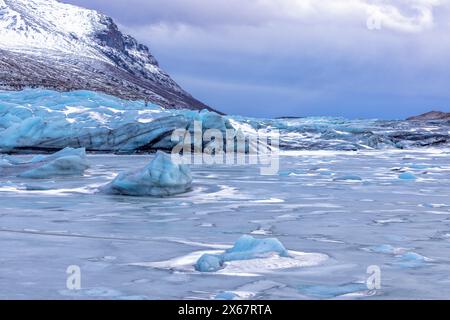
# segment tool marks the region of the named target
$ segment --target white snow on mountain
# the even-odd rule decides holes
[[[91,37],[97,32],[106,29],[106,25],[101,23],[102,15],[94,11],[85,9],[51,0],[0,0],[0,47],[15,51],[51,50],[69,53],[75,53],[89,57],[93,56],[108,62],[100,53],[91,46]]]
[[[98,12],[59,2],[55,0],[0,0],[0,88],[18,90],[28,87],[38,87],[63,91],[82,90],[99,91],[128,99],[149,101],[168,108],[204,109],[209,107],[194,98],[180,87],[166,72],[161,69],[157,61],[146,46],[137,42],[133,37],[123,34],[111,18]]]

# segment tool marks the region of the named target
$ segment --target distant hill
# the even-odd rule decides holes
[[[450,113],[446,112],[436,111],[432,111],[420,115],[411,117],[406,120],[411,121],[412,121],[419,120],[417,121],[423,120],[421,121],[428,120],[450,120]]]

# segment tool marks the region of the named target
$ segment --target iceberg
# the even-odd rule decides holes
[[[76,149],[70,148],[66,148],[49,156],[37,156],[29,161],[21,161],[12,157],[5,157],[0,160],[0,176],[15,176],[23,178],[36,179],[46,179],[61,176],[69,176],[82,175],[89,166],[86,157],[86,153],[84,148]]]
[[[114,194],[132,196],[169,196],[186,192],[190,189],[192,182],[192,178],[190,170],[188,166],[180,164],[176,164],[172,161],[171,156],[161,151],[158,151],[153,161],[144,168],[130,171],[119,174],[112,182],[102,187],[100,191],[110,194]]]
[[[232,248],[226,250],[223,254],[217,255],[209,254],[205,254],[200,257],[195,265],[195,270],[202,272],[214,272],[220,270],[223,266],[225,262],[256,259],[276,255],[287,258],[289,257],[289,253],[278,239],[274,238],[262,239],[257,239],[251,236],[245,235],[238,239]]]

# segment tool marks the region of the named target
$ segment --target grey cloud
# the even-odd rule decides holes
[[[267,6],[267,1],[255,0],[216,0],[212,1],[206,0],[128,0],[125,3],[121,1],[95,0],[65,0],[64,2],[75,4],[94,9],[114,17],[121,23],[133,26],[151,23],[165,23],[186,24],[202,26],[216,25],[253,24],[258,24],[267,22],[276,19],[280,19],[284,17],[283,12],[277,11],[275,6],[271,5]]]
[[[450,43],[444,40],[450,31],[449,1],[423,0],[374,1],[352,0],[250,0],[246,1],[226,0],[159,0],[145,1],[65,0],[104,12],[118,21],[122,29],[147,44],[165,69],[182,85],[197,97],[225,112],[275,116],[301,114],[379,117],[381,111],[384,117],[400,117],[425,111],[432,107],[446,109],[450,104],[450,95],[447,84],[450,80]],[[374,8],[383,14],[380,30],[368,30],[366,23]]]

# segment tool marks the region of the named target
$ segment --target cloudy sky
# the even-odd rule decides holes
[[[326,115],[353,118],[400,118],[436,109],[450,112],[450,0],[190,0],[65,0],[63,1],[95,9],[113,17],[122,30],[148,45],[164,69],[187,90],[199,99],[224,112],[261,117]]]

